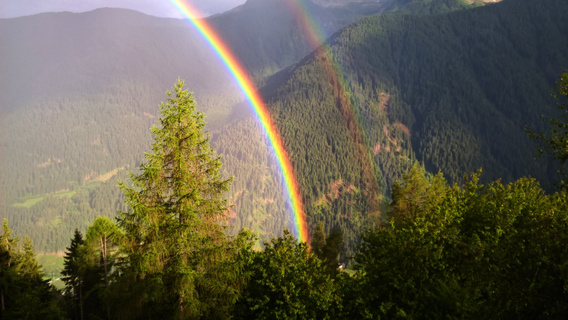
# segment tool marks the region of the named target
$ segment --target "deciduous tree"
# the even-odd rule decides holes
[[[270,243],[265,243],[265,250],[253,253],[248,266],[251,276],[248,284],[244,291],[243,296],[236,306],[236,317],[240,319],[331,319],[339,315],[340,298],[338,290],[338,284],[327,273],[319,258],[310,253],[305,243],[299,243],[286,229],[282,237],[272,239]]]

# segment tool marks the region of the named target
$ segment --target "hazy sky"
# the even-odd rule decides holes
[[[63,11],[80,12],[90,11],[97,8],[108,7],[128,8],[143,12],[147,14],[162,17],[174,17],[181,18],[182,16],[169,0],[0,0],[0,18],[5,18],[22,16],[35,14],[43,12],[59,12]],[[247,1],[245,0],[186,0],[202,13],[205,16],[226,11]]]

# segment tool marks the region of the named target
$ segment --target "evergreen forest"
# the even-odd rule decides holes
[[[0,216],[4,220],[0,238],[0,319],[396,319],[565,319],[568,315],[568,182],[566,169],[568,132],[568,3],[564,0],[368,0],[250,0],[232,10],[206,18],[241,62],[267,105],[292,164],[308,224],[307,242],[301,242],[294,233],[291,206],[278,163],[262,127],[241,90],[199,34],[183,19],[155,18],[131,10],[106,8],[84,13],[49,13],[0,20]],[[299,5],[319,33],[318,38],[290,1]]]

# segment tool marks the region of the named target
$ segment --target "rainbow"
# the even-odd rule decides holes
[[[292,210],[293,230],[296,236],[300,242],[308,242],[309,238],[308,226],[300,192],[289,157],[285,149],[280,135],[270,115],[266,106],[247,73],[235,57],[231,51],[205,19],[199,19],[199,14],[186,0],[169,0],[173,5],[179,9],[204,38],[219,57],[242,90],[249,101],[257,118],[260,122],[268,139],[269,143],[272,147],[288,193],[288,199]]]
[[[344,75],[340,65],[335,61],[332,50],[327,43],[323,32],[310,13],[308,8],[305,4],[305,0],[286,0],[286,2],[295,16],[297,20],[307,32],[309,41],[314,50],[318,50],[324,58],[319,61],[323,61],[322,66],[330,84],[333,86],[336,98],[338,100],[340,110],[346,122],[347,127],[352,139],[355,143],[355,151],[361,161],[365,186],[371,206],[371,213],[377,214],[379,209],[380,195],[380,189],[373,156],[368,146],[368,139],[362,127],[358,109],[352,105]]]

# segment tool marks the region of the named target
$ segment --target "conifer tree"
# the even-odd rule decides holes
[[[57,301],[52,287],[47,280],[43,280],[44,274],[36,259],[32,243],[26,235],[22,251],[18,244],[19,238],[13,238],[6,219],[4,219],[3,228],[3,232],[0,236],[0,319],[63,319],[61,311],[57,306]]]
[[[65,292],[72,305],[74,319],[84,319],[83,300],[83,294],[84,278],[82,270],[85,262],[81,255],[81,247],[84,243],[83,237],[80,231],[76,229],[70,245],[66,250],[66,254],[64,258],[64,268],[61,273],[63,277],[61,278],[65,283]]]
[[[336,273],[338,269],[338,260],[340,256],[343,252],[343,234],[339,228],[336,227],[332,229],[331,233],[327,236],[325,246],[323,247],[321,260],[322,260],[324,265],[327,269],[330,274]]]
[[[232,286],[240,280],[232,258],[236,253],[224,233],[223,223],[226,218],[227,207],[224,195],[231,181],[220,178],[221,162],[210,147],[208,134],[204,130],[205,124],[203,114],[195,110],[195,104],[190,93],[183,88],[184,82],[179,80],[172,91],[167,92],[167,102],[161,104],[159,127],[153,127],[154,140],[151,153],[146,154],[146,162],[141,165],[139,174],[131,174],[132,187],[121,184],[130,211],[119,212],[118,224],[125,232],[122,250],[127,257],[127,262],[121,271],[125,275],[120,286],[126,289],[129,302],[122,305],[131,306],[123,314],[130,317],[159,318],[227,318],[230,306],[237,298],[237,292]]]
[[[338,257],[343,251],[343,234],[339,228],[335,227],[330,234],[326,236],[323,222],[319,222],[312,238],[311,245],[311,251],[320,259],[330,275],[336,274],[338,269]]]

